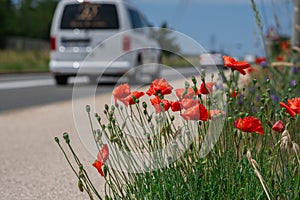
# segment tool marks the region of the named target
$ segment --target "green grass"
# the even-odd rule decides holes
[[[30,72],[45,72],[49,71],[48,69],[49,55],[49,51],[43,50],[37,51],[39,50],[31,51],[23,51],[5,50],[1,50],[0,53],[0,73],[9,73]]]
[[[45,50],[40,51],[38,50],[27,51],[5,50],[0,50],[0,73],[11,73],[34,72],[48,72],[49,70],[48,66],[49,58],[49,51]],[[173,56],[169,57],[163,56],[163,64],[172,67],[190,67],[193,65],[198,65],[198,58],[195,56],[183,56],[185,57]]]

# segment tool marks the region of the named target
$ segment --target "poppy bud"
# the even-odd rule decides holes
[[[282,133],[283,132],[285,127],[284,126],[283,122],[280,120],[277,121],[277,123],[276,121],[272,127],[272,130],[277,131],[275,132]]]
[[[95,116],[98,122],[101,122],[101,118],[96,112]]]
[[[257,82],[257,79],[253,79],[252,81],[254,86]]]
[[[117,103],[115,104],[116,108],[119,108],[119,104]]]
[[[105,110],[108,111],[109,109],[109,107],[106,103],[105,105]]]
[[[240,112],[239,115],[239,117],[244,117],[246,115],[242,112]]]
[[[143,102],[142,105],[145,110],[147,107],[147,103],[145,102]]]
[[[82,168],[79,172],[78,176],[80,177],[78,178],[84,178],[84,176],[83,171],[81,171],[84,169]]]
[[[115,106],[113,104],[111,107],[112,112],[113,111],[115,110]]]
[[[132,96],[133,101],[136,103],[137,103],[137,98],[134,96]]]
[[[174,121],[175,117],[173,116],[171,116],[170,119],[172,121]]]
[[[233,118],[232,117],[228,117],[228,121],[231,122],[233,121]]]
[[[66,141],[67,139],[68,141],[69,137],[68,133],[63,133],[63,137]]]
[[[81,192],[85,191],[84,190],[82,181],[79,179],[78,182],[78,187],[80,191]]]
[[[88,105],[86,105],[86,112],[88,112],[89,114],[90,110],[90,106]]]
[[[288,88],[288,92],[291,93],[292,92],[292,88]]]
[[[263,111],[264,109],[264,107],[262,105],[260,108],[260,111]]]
[[[59,144],[59,138],[57,137],[53,138],[55,139],[55,142]]]
[[[112,118],[111,119],[112,124],[115,124],[115,120],[116,119]]]

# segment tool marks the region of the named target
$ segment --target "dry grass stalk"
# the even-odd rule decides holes
[[[259,167],[258,163],[253,159],[250,151],[248,149],[247,154],[247,156],[248,160],[252,166],[256,175],[258,178],[261,184],[268,199],[269,200],[271,199],[268,193],[267,188],[265,184],[265,182],[258,169]]]

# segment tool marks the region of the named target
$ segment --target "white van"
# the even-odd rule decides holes
[[[94,82],[99,75],[117,76],[128,75],[131,81],[136,81],[144,74],[148,74],[153,79],[160,75],[160,70],[161,52],[160,47],[151,30],[148,23],[143,14],[135,7],[130,3],[124,0],[61,0],[58,4],[53,17],[50,36],[51,40],[51,49],[49,67],[55,78],[57,84],[62,85],[67,84],[69,76],[84,75],[88,75]]]

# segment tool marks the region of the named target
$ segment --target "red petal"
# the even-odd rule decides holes
[[[286,108],[286,111],[292,116],[290,117],[294,117],[296,114],[296,112],[292,110],[289,106],[282,102],[280,102],[280,107],[282,107]]]
[[[104,176],[104,174],[102,170],[103,163],[99,161],[97,161],[93,163],[93,166],[97,169],[99,174],[102,176]]]
[[[173,102],[171,100],[170,105],[173,112],[180,111],[182,109],[181,105],[179,101]]]
[[[102,163],[106,163],[104,162],[108,159],[109,155],[109,152],[108,145],[106,144],[104,144],[102,148],[99,152],[97,156],[98,161]]]

